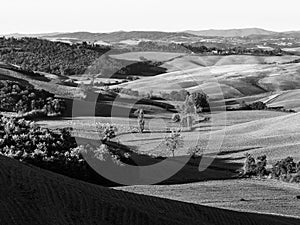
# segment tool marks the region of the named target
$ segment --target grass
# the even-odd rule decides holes
[[[300,57],[296,56],[254,56],[242,55],[220,56],[199,56],[187,55],[182,57],[176,58],[164,64],[163,67],[167,68],[169,72],[172,72],[180,70],[185,70],[189,69],[198,68],[199,66],[206,67],[214,66],[231,65],[255,64],[281,63],[291,62],[292,61],[300,58]]]
[[[173,185],[168,186],[164,185],[146,186],[138,186],[120,187],[114,189],[122,190],[134,193],[166,198],[181,201],[215,207],[235,210],[247,212],[251,211],[254,212],[288,215],[296,217],[299,217],[299,203],[295,196],[298,194],[299,186],[290,184],[287,184],[272,180],[223,180],[221,181],[210,181],[187,184]]]
[[[299,64],[295,64],[273,65],[257,64],[225,65],[206,67],[198,67],[193,69],[177,71],[138,80],[119,85],[119,86],[137,90],[141,93],[147,93],[151,90],[158,95],[160,91],[170,92],[173,90],[178,91],[184,89],[192,91],[201,89],[210,95],[216,94],[216,90],[220,87],[223,95],[225,99],[243,97],[276,91],[292,90],[300,87],[300,81],[298,78],[298,72]]]
[[[174,225],[189,224],[213,224],[217,225],[221,224],[244,225],[268,224],[289,225],[299,224],[299,220],[295,218],[282,217],[278,216],[252,213],[244,213],[170,200],[109,189],[76,180],[59,175],[31,166],[26,165],[20,162],[0,156],[1,201],[1,207],[0,220],[1,224],[21,224],[25,225],[40,224],[50,225],[55,224],[98,224],[111,225],[122,224],[127,225],[170,224]]]

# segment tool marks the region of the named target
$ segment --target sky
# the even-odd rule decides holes
[[[299,0],[287,0],[283,1],[275,0],[175,0],[172,1],[168,0],[11,0],[7,1],[3,0],[1,3],[0,24],[0,34],[23,33],[29,34],[34,33],[63,32],[85,31],[94,32],[102,32],[143,30],[174,31],[214,29],[251,28],[256,27],[276,31],[281,31],[300,30],[300,25]]]

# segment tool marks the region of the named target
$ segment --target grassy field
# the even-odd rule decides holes
[[[192,69],[200,67],[218,66],[225,65],[233,65],[254,64],[260,64],[283,63],[290,62],[300,58],[299,56],[258,56],[240,55],[218,56],[203,56],[191,55],[187,55],[182,57],[176,58],[162,65],[162,67],[167,68],[169,72],[175,72],[173,71]]]
[[[122,190],[134,193],[143,194],[192,203],[214,207],[223,208],[247,212],[251,211],[254,212],[278,214],[299,217],[299,212],[300,203],[296,197],[299,193],[299,186],[294,184],[288,184],[271,180],[249,180],[233,180],[213,181],[209,181],[189,184],[173,185],[137,186],[124,187],[114,188],[118,190]]]
[[[82,182],[27,165],[11,159],[0,156],[1,202],[1,214],[6,216],[0,216],[0,224],[21,224],[25,225],[40,224],[50,225],[57,224],[98,224],[109,225],[126,224],[130,225],[139,224],[143,225],[152,224],[172,225],[189,224],[204,224],[220,224],[245,225],[249,224],[254,225],[267,225],[271,224],[286,225],[299,224],[299,220],[295,218],[282,217],[278,216],[250,213],[243,213],[193,204],[142,195],[133,194],[121,191],[113,190]]]
[[[137,90],[142,93],[147,93],[151,90],[158,94],[162,91],[169,92],[173,90],[180,90],[185,89],[189,91],[199,90],[200,89],[211,95],[215,94],[220,87],[225,98],[234,98],[260,94],[270,92],[275,92],[300,88],[299,69],[299,64],[272,65],[256,64],[244,64],[242,65],[225,65],[206,67],[167,73],[153,77],[146,78],[119,85],[119,86]]]
[[[300,161],[300,113],[289,113],[274,111],[228,111],[202,115],[198,118],[210,117],[209,121],[194,124],[192,131],[182,130],[184,145],[175,152],[174,162],[181,162],[187,155],[188,149],[197,145],[203,150],[207,157],[214,158],[211,165],[203,172],[198,171],[201,156],[190,160],[182,170],[159,185],[147,186],[120,187],[116,189],[142,194],[138,195],[108,189],[74,180],[0,157],[0,180],[4,183],[0,187],[2,192],[0,204],[8,217],[0,218],[0,224],[71,224],[205,224],[299,224],[299,221],[284,217],[267,216],[260,213],[273,213],[298,217],[299,201],[295,199],[300,187],[271,180],[238,180],[237,176],[242,167],[245,153],[250,153],[255,157],[266,153],[269,165],[280,159],[291,155],[296,161]],[[142,56],[149,60],[158,61],[170,61],[163,64],[170,72],[152,77],[147,77],[118,86],[137,90],[141,93],[168,91],[186,89],[190,91],[203,89],[213,101],[216,93],[216,87],[220,87],[227,101],[237,105],[244,99],[247,103],[261,100],[274,107],[283,106],[288,109],[300,110],[299,92],[300,88],[299,63],[281,64],[295,60],[298,56],[268,57],[238,56],[208,56],[202,57],[172,53],[144,52],[133,52],[112,56],[121,59],[140,61]],[[72,117],[72,101],[68,99],[66,117],[36,121],[39,125],[51,128],[74,127],[73,135],[89,141],[100,140],[96,125],[110,123],[117,127],[117,137],[112,140],[131,148],[133,161],[142,166],[157,163],[163,159],[150,156],[171,156],[163,144],[164,138],[170,135],[170,129],[181,127],[171,120],[173,112],[169,112],[156,101],[148,100],[132,106],[134,109],[142,107],[145,111],[145,133],[136,133],[138,123],[136,118],[121,117],[132,108],[131,103],[136,101],[137,97],[123,96],[123,101],[116,104],[116,109],[120,114],[110,117],[114,98],[106,96],[107,92],[102,91],[104,97],[96,106],[96,117],[92,117],[89,112],[94,103],[78,100],[80,112]],[[37,88],[44,89],[59,96],[68,97],[82,94],[78,88],[60,85],[55,81],[66,78],[45,74],[49,81],[41,81],[10,70],[0,69],[0,79],[11,79],[31,83]],[[217,207],[246,212],[259,212],[259,214],[242,213],[210,207]],[[47,215],[47,220],[43,219],[36,214]],[[150,197],[145,195],[162,197],[166,199]],[[87,77],[78,76],[79,80]],[[177,202],[184,201],[192,204]],[[6,191],[13,190],[11,194]]]

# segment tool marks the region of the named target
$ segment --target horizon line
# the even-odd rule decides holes
[[[193,31],[198,31],[196,32],[203,31],[220,31],[237,30],[256,29],[258,29],[276,33],[296,32],[299,32],[300,30],[294,30],[276,31],[258,27],[247,27],[243,28],[220,28],[222,29],[217,28],[197,29],[189,29],[178,31],[155,30],[150,29],[148,30],[142,30],[144,29],[138,30],[123,30],[103,31],[104,32],[98,31],[79,30],[67,31],[62,31],[32,32],[24,32],[2,33],[0,34],[1,36],[14,35],[32,35],[51,34],[71,33],[80,33],[82,32],[100,34],[110,33],[125,32],[156,32],[175,33],[183,33]]]

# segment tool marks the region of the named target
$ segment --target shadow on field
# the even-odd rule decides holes
[[[200,156],[198,157],[192,157],[189,161],[180,171],[170,178],[160,183],[161,184],[180,184],[212,180],[221,180],[238,178],[241,169],[243,165],[241,163],[231,162],[229,157],[225,159],[223,158],[210,158],[206,156],[205,158]],[[205,169],[199,171],[199,166],[202,160],[207,160],[213,162]],[[177,159],[181,157],[175,157],[174,161],[175,160],[179,160]],[[187,155],[182,157],[188,157]]]
[[[238,178],[243,165],[244,164],[232,161],[236,159],[234,159],[229,156],[230,153],[228,153],[228,157],[223,158],[213,157],[208,155],[206,156],[196,156],[192,157],[188,156],[177,156],[169,158],[172,163],[176,163],[184,165],[182,169],[174,175],[168,179],[158,184],[161,184],[159,185],[180,184],[203,181],[214,180],[221,180]],[[160,157],[150,156],[145,154],[141,154],[137,152],[134,152],[127,146],[122,145],[112,142],[111,141],[110,146],[114,146],[119,151],[121,150],[130,153],[131,157],[130,158],[133,163],[132,165],[139,166],[147,166],[162,162],[167,157]],[[199,165],[202,165],[206,162],[211,162],[207,168],[203,169],[203,171],[199,171]],[[188,160],[186,164],[183,163]],[[226,155],[223,152],[222,155]],[[168,170],[168,168],[165,169]]]

